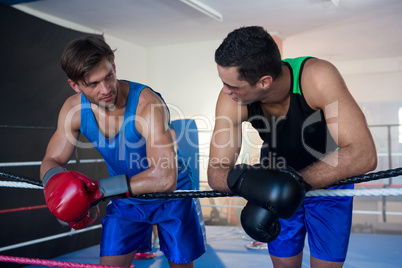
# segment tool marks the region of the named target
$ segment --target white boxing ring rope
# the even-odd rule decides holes
[[[43,191],[43,187],[24,182],[6,181],[0,181],[0,187],[18,188],[29,189],[42,189]]]
[[[334,197],[339,196],[402,196],[402,188],[374,188],[372,189],[322,189],[314,190],[307,192],[306,197],[330,196]],[[7,181],[0,181],[0,187],[20,188],[29,189],[43,189],[43,187],[23,182]],[[194,190],[177,190],[172,193],[178,193],[195,192]]]
[[[75,235],[77,234],[86,232],[101,228],[101,223],[97,225],[91,226],[81,230],[76,230],[72,229],[68,232],[61,233],[59,234],[41,238],[16,244],[3,247],[0,248],[0,252],[27,246],[44,242],[64,237],[69,236]]]

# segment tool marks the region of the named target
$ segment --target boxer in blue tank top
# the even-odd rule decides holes
[[[376,168],[376,152],[374,143],[362,112],[349,92],[341,76],[335,67],[327,61],[309,57],[282,60],[277,44],[267,31],[258,26],[238,28],[229,34],[215,52],[215,59],[223,86],[216,105],[215,126],[209,154],[208,181],[213,190],[237,193],[248,201],[242,213],[242,226],[249,235],[259,241],[269,242],[269,251],[274,267],[301,267],[306,233],[310,247],[310,267],[341,267],[346,257],[350,232],[352,209],[352,197],[305,197],[306,191],[328,187],[348,177],[365,173]],[[258,132],[263,142],[259,165],[235,165],[242,145],[242,122],[249,122]],[[248,144],[257,147],[261,146],[248,139]]]
[[[160,238],[160,248],[171,262],[178,263],[187,263],[200,256],[204,251],[202,232],[193,199],[150,199],[126,198],[124,199],[113,199],[106,209],[108,213],[102,220],[103,228],[101,248],[101,256],[122,255],[135,250],[146,240],[153,224],[157,224]],[[82,93],[81,98],[81,132],[94,146],[100,152],[106,163],[111,176],[126,174],[131,177],[148,169],[149,167],[146,151],[146,143],[143,137],[135,128],[136,114],[139,96],[144,88],[149,88],[145,85],[127,81],[130,86],[122,127],[116,135],[110,138],[106,138],[99,132],[97,124],[89,102]],[[178,167],[177,190],[191,190],[195,189],[192,183],[191,170],[183,156],[177,148],[177,161]],[[131,222],[122,221],[121,218],[130,218]],[[180,220],[182,225],[177,225]],[[161,95],[155,92],[159,97]],[[174,241],[170,241],[173,237]]]
[[[44,184],[44,191],[46,202],[51,212],[58,218],[66,222],[74,229],[82,229],[88,225],[89,215],[89,208],[104,200],[110,200],[107,209],[107,214],[102,218],[101,265],[129,267],[137,250],[147,243],[153,225],[157,225],[160,242],[160,248],[168,260],[170,267],[193,267],[193,261],[205,253],[205,233],[201,224],[202,216],[192,198],[172,199],[137,199],[129,196],[139,194],[193,189],[191,169],[177,147],[170,128],[170,116],[167,106],[159,93],[142,84],[117,79],[114,61],[114,53],[103,40],[95,37],[85,37],[71,42],[63,52],[61,61],[70,85],[77,93],[66,100],[60,112],[57,130],[51,139],[41,166],[41,178]],[[73,171],[67,171],[64,167],[80,144],[78,140],[80,134],[84,135],[100,153],[106,162],[110,177],[93,180],[83,174]]]

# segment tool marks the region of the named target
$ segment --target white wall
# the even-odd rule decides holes
[[[219,41],[194,43],[171,46],[156,47],[149,49],[149,56],[148,61],[149,67],[148,71],[149,83],[154,90],[161,92],[167,103],[172,106],[172,118],[182,113],[187,117],[206,117],[210,119],[214,116],[215,105],[221,86],[221,82],[218,76],[214,59],[214,54],[215,50],[219,44]],[[177,109],[181,111],[174,111]]]
[[[147,49],[143,47],[112,36],[113,35],[105,34],[104,36],[105,40],[109,45],[112,49],[116,49],[115,54],[115,59],[116,69],[117,75],[119,79],[129,80],[145,84],[149,83],[148,82],[148,63],[147,59],[148,53]]]
[[[170,109],[171,115],[173,120],[177,118],[192,118],[196,121],[199,132],[200,168],[200,181],[206,181],[207,158],[212,129],[214,124],[215,106],[218,95],[222,87],[221,81],[218,75],[214,58],[214,53],[221,41],[217,41],[185,44],[170,46],[156,47],[149,49],[148,66],[148,70],[149,86],[162,94]]]
[[[334,62],[334,63],[342,74],[349,89],[357,101],[358,102],[370,102],[389,101],[402,100],[402,57],[396,58],[388,58],[359,61],[354,61]]]

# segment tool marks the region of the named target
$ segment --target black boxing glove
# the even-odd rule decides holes
[[[252,165],[241,164],[233,167],[228,174],[227,179],[227,184],[233,193],[241,196],[247,200],[273,213],[280,218],[288,219],[294,215],[303,203],[306,192],[311,189],[311,186],[304,182],[300,174],[292,169],[269,169],[259,165]]]
[[[257,241],[266,243],[271,242],[276,239],[279,234],[281,229],[279,221],[277,216],[273,213],[250,202],[248,202],[242,211],[241,216],[241,223],[244,230],[250,237]]]

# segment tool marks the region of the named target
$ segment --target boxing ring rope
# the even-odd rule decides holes
[[[0,167],[17,167],[36,166],[40,166],[42,163],[42,161],[29,161],[27,162],[6,162],[0,163]],[[71,160],[67,163],[68,165],[73,164],[88,164],[99,163],[103,163],[105,162],[104,159],[79,159],[75,160]]]
[[[43,189],[43,186],[35,185],[29,183],[23,182],[4,181],[3,181],[0,181],[0,186],[5,187],[14,188],[37,189]]]
[[[376,189],[322,189],[309,191],[306,195],[307,197],[330,196],[334,197],[339,196],[402,196],[402,188],[378,188]],[[155,198],[202,198],[225,197],[230,197],[235,195],[229,193],[225,193],[214,191],[185,190],[184,190],[177,190],[170,193],[154,193],[138,195],[134,195],[133,197],[146,199]],[[30,185],[29,183],[14,182],[4,181],[0,181],[0,187],[20,188],[31,189],[43,189],[43,187],[34,185]]]
[[[322,189],[310,191],[305,196],[397,196],[402,195],[402,188],[382,188],[378,189]],[[215,191],[185,190],[178,190],[168,193],[151,193],[136,195],[132,197],[145,199],[162,198],[201,198],[224,197],[237,196],[233,194]],[[347,178],[331,186],[337,186],[353,184],[386,178],[395,177],[402,175],[402,168],[397,168],[384,171],[375,172]],[[0,181],[0,186],[9,187],[21,187],[30,188],[28,184],[32,184],[34,189],[43,189],[41,181],[27,177],[20,176],[3,171],[0,170],[0,177],[3,177],[17,180],[21,183],[14,182]]]
[[[305,196],[402,196],[402,188],[377,188],[375,189],[322,189],[310,191]],[[137,195],[132,197],[147,199],[156,198],[201,198],[226,197],[237,196],[233,194],[215,191],[185,190],[178,190],[168,193],[152,193]],[[67,267],[78,267],[93,268],[114,267],[101,265],[77,263],[58,261],[6,256],[0,255],[0,262],[13,262],[23,264],[29,264],[46,266]],[[0,176],[15,181],[0,181],[0,187],[7,187],[31,189],[43,189],[42,182],[32,178],[21,176],[0,170]],[[348,178],[337,183],[331,186],[338,186],[350,184],[354,184],[364,182],[386,178],[395,177],[402,175],[402,168],[397,168],[384,171],[370,173]],[[101,225],[95,225],[82,230],[74,230],[54,236],[0,248],[0,252],[28,245],[42,242],[46,240],[50,240],[69,235],[76,234],[94,229],[101,228]],[[10,212],[22,210],[45,208],[46,204],[42,206],[30,207],[15,209],[5,212]]]
[[[75,267],[82,268],[120,268],[122,267],[112,266],[103,265],[91,264],[79,263],[62,261],[48,260],[38,259],[19,257],[15,257],[0,255],[0,261],[5,262],[10,262],[22,264],[38,265],[52,267],[60,267],[77,268]]]
[[[81,230],[77,230],[71,229],[71,231],[62,233],[55,235],[50,236],[29,241],[16,244],[8,246],[2,247],[0,248],[0,252],[6,251],[26,246],[39,243],[48,241],[68,236],[70,236],[90,231],[101,228],[101,223],[97,225],[91,226]]]
[[[9,262],[23,264],[37,265],[53,267],[69,267],[73,268],[77,267],[82,268],[121,268],[116,266],[108,266],[104,265],[90,264],[70,262],[50,260],[38,259],[0,255],[0,262]],[[62,237],[74,235],[85,232],[101,228],[101,224],[89,227],[82,230],[77,230],[71,229],[71,231],[47,237],[34,240],[13,245],[0,248],[0,252],[26,246],[43,242],[60,238]],[[134,267],[133,265],[129,268]]]
[[[19,208],[8,209],[0,210],[0,214],[14,212],[25,211],[38,209],[47,208],[47,205],[40,205],[38,206],[31,206]]]

